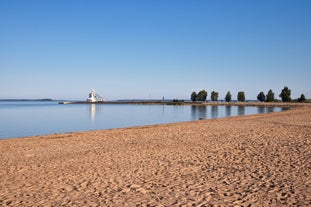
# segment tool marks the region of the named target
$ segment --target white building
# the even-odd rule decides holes
[[[104,100],[101,96],[96,93],[94,89],[93,88],[89,94],[89,97],[87,98],[87,102],[103,102]]]

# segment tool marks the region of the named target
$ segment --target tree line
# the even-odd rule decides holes
[[[257,100],[261,102],[273,102],[278,101],[275,97],[275,96],[274,92],[270,89],[266,95],[262,90],[257,96]],[[197,93],[194,90],[191,94],[191,99],[193,102],[200,101],[206,101],[207,97],[208,94],[206,90],[202,90]],[[286,85],[282,90],[279,96],[283,102],[290,102],[292,101],[291,96],[291,91]],[[243,102],[246,100],[244,91],[239,91],[237,94],[237,100],[241,102]],[[219,93],[215,91],[211,91],[211,101],[218,101]],[[228,91],[225,96],[224,98],[226,102],[230,102],[232,100],[232,96],[230,92],[231,91]],[[301,102],[305,102],[306,100],[305,95],[301,94],[300,98],[299,98],[295,101]]]

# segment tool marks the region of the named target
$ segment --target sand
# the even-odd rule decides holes
[[[76,133],[57,134],[45,136],[0,140],[0,206],[311,206],[311,106],[305,103],[304,107],[298,107],[282,112],[248,116],[150,126]]]

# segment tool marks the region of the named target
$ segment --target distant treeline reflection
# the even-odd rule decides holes
[[[222,117],[239,116],[244,116],[246,113],[246,107],[244,106],[216,106],[218,105],[212,106],[208,106],[192,105],[191,108],[191,116],[193,120],[202,119],[206,119],[211,118],[213,119]],[[272,112],[276,111],[274,107],[257,107],[257,113],[259,114]]]

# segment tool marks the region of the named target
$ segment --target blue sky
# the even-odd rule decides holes
[[[285,85],[292,89],[292,98],[296,98],[303,93],[311,99],[311,0],[123,0],[0,0],[0,98],[42,98],[65,99],[85,99],[92,88],[108,100],[132,98],[168,98],[189,99],[192,91],[208,90],[208,98],[213,90],[218,92],[221,100],[229,90],[235,99],[238,91],[245,91],[247,99],[255,99],[260,91],[272,89],[277,97]]]

